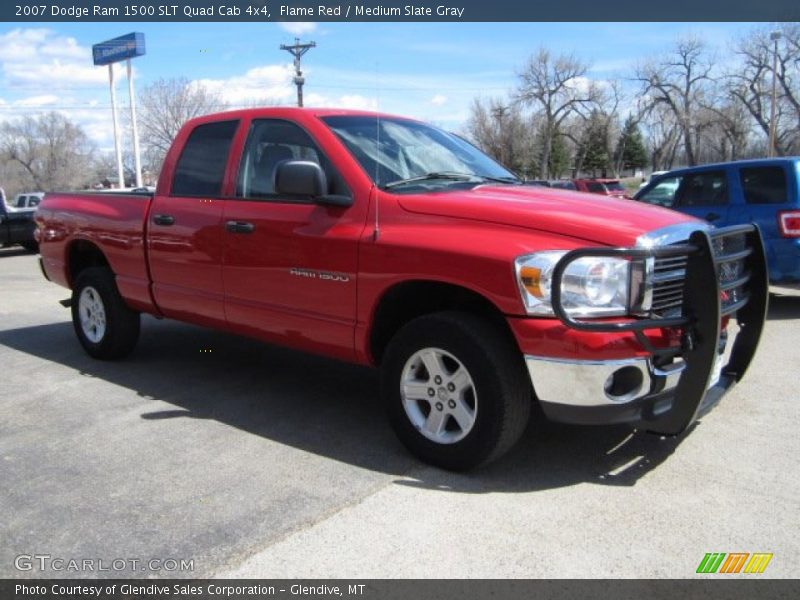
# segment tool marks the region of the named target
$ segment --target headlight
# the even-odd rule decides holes
[[[630,260],[608,257],[582,257],[571,262],[567,267],[562,278],[562,302],[567,312],[574,317],[624,316],[629,313]],[[545,251],[519,257],[515,262],[516,273],[523,302],[529,315],[552,315],[551,296],[552,275],[555,266],[567,251]]]

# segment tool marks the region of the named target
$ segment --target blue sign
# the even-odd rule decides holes
[[[133,32],[92,46],[93,57],[94,65],[98,66],[110,64],[143,55],[145,54],[145,48],[144,33]]]

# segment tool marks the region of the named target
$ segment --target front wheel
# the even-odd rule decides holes
[[[73,289],[71,306],[74,329],[81,344],[89,355],[97,359],[108,360],[122,358],[130,353],[138,341],[140,326],[140,315],[126,305],[118,291],[113,273],[107,268],[87,268],[79,274]]]
[[[497,325],[474,315],[452,311],[419,317],[406,325],[392,339],[382,362],[381,390],[394,431],[407,448],[423,461],[451,470],[466,470],[498,458],[508,451],[520,437],[528,423],[533,395],[531,385],[519,351],[509,338]]]

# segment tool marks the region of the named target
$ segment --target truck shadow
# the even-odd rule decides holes
[[[9,246],[0,248],[0,258],[6,258],[27,255],[36,254],[20,246]]]
[[[122,362],[94,361],[84,354],[73,334],[71,322],[64,322],[0,331],[0,343],[15,350],[74,369],[80,376],[97,378],[135,391],[141,398],[141,420],[146,421],[182,418],[209,419],[302,450],[367,469],[409,479],[397,479],[397,484],[470,493],[535,491],[590,482],[603,485],[629,486],[669,457],[682,439],[664,439],[622,426],[578,427],[550,423],[537,414],[521,443],[505,459],[467,474],[453,474],[422,465],[408,455],[391,432],[378,398],[378,379],[376,371],[171,321],[158,321],[149,317],[143,320],[142,337],[136,351]],[[173,406],[164,410],[163,402]]]
[[[769,300],[767,319],[771,320],[786,320],[800,318],[800,295],[781,295],[771,294]]]

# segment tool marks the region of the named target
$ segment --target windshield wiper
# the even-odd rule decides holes
[[[390,189],[404,185],[419,182],[433,180],[472,181],[476,180],[481,181],[487,181],[510,184],[519,183],[519,179],[512,177],[495,177],[486,175],[452,172],[431,172],[424,175],[403,179],[393,181],[383,185],[383,189]]]
[[[424,175],[403,179],[393,181],[382,185],[383,189],[390,189],[408,184],[431,180],[439,180],[468,181],[478,177],[471,174],[465,174],[453,172],[431,172]]]
[[[517,184],[521,183],[519,179],[515,177],[497,177],[485,175],[474,175],[474,177],[479,178],[485,181],[489,181],[494,182],[510,184]]]

